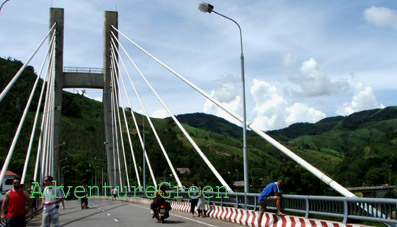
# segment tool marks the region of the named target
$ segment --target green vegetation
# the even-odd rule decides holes
[[[344,117],[340,116],[327,118],[313,124],[301,123],[293,124],[287,128],[268,132],[273,138],[280,141],[291,150],[341,184],[347,187],[369,185],[379,185],[389,183],[389,174],[392,185],[397,178],[397,107],[387,107],[387,108],[364,111]],[[106,178],[106,159],[102,104],[81,95],[64,92],[62,109],[61,136],[60,141],[67,143],[60,147],[62,174],[66,185],[76,185],[85,182],[89,184],[100,184],[102,175]],[[224,119],[202,113],[182,114],[177,117],[207,157],[231,186],[234,181],[243,181],[242,142],[242,129]],[[285,182],[284,193],[318,195],[330,195],[336,193],[310,173],[254,133],[249,130],[248,135],[249,165],[249,175],[252,192],[258,192],[268,183],[282,178]],[[199,181],[211,186],[220,185],[215,177],[170,117],[165,119],[152,119],[161,140],[175,168],[189,168],[191,172],[179,176],[182,182]],[[28,67],[6,97],[0,104],[0,161],[3,163],[8,151],[28,96],[36,76],[32,67]],[[147,120],[135,112],[140,131],[144,119],[146,144],[146,148],[154,173],[158,178],[175,183],[171,176],[171,172]],[[37,107],[38,91],[19,140],[11,162],[10,170],[21,175],[35,111]],[[0,58],[0,90],[2,90],[23,64],[17,60]],[[130,114],[127,110],[128,122],[135,155],[140,176],[142,171],[142,149]],[[137,185],[132,159],[125,128],[123,128],[123,135],[129,174],[131,185]],[[28,179],[32,178],[37,146],[37,135],[29,165]],[[151,182],[149,172],[146,170],[148,183]]]

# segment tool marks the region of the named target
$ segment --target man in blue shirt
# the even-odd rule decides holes
[[[279,180],[276,182],[271,183],[264,188],[260,195],[258,199],[258,201],[261,207],[261,209],[258,215],[258,226],[260,226],[262,219],[263,213],[264,213],[266,209],[266,205],[271,202],[276,202],[277,211],[277,215],[280,216],[284,216],[285,214],[281,212],[281,197],[279,187],[280,189],[283,185],[283,180]]]

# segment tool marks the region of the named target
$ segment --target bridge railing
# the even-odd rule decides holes
[[[72,73],[80,73],[97,74],[102,74],[103,72],[103,68],[99,68],[83,67],[64,67],[63,71],[65,72]]]
[[[323,217],[338,218],[343,219],[342,223],[347,223],[348,220],[370,221],[397,225],[397,199],[365,198],[351,198],[343,197],[321,196],[287,195],[282,195],[282,209],[286,212],[299,214],[308,218],[314,215],[318,215]],[[251,193],[205,193],[207,203],[214,204],[219,206],[240,208],[258,211],[260,208],[258,201],[259,194]],[[187,192],[177,191],[179,192],[171,192],[170,199],[189,202],[190,198]],[[267,205],[267,210],[276,210],[276,205],[274,202]],[[146,197],[145,192],[136,192],[135,196]],[[245,203],[245,198],[247,198],[247,203]],[[134,196],[131,192],[130,196]]]

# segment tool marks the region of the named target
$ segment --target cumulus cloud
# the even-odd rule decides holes
[[[397,11],[388,8],[372,6],[369,8],[365,9],[364,14],[365,19],[370,23],[380,27],[390,27],[396,29],[397,29]]]
[[[93,99],[100,102],[102,102],[102,96],[99,96],[95,98]]]
[[[284,57],[283,62],[284,67],[287,71],[291,69],[290,68],[297,62],[297,57],[292,55],[291,53],[287,53]]]
[[[354,89],[354,96],[353,96],[351,101],[350,102],[346,102],[342,105],[337,108],[336,113],[336,114],[341,115],[348,115],[353,113],[356,112],[369,109],[380,108],[384,108],[384,105],[379,103],[378,102],[372,88],[367,86],[365,86],[360,82],[356,82],[352,79],[348,81]]]
[[[297,77],[293,77],[289,78],[290,81],[300,87],[300,91],[292,90],[292,94],[297,96],[304,97],[308,97],[334,94],[347,89],[350,87],[346,81],[337,81],[333,82],[323,73],[319,69],[317,62],[314,58],[310,58],[310,59],[302,63],[302,65],[300,69],[300,73]]]
[[[227,108],[227,109],[237,113],[242,110],[241,103],[241,95],[237,92],[241,91],[241,82],[239,78],[231,75],[227,75],[222,77],[219,82],[220,86],[215,89],[211,91],[211,96],[214,98]],[[241,123],[224,111],[216,106],[216,105],[209,100],[204,103],[203,111],[207,113],[215,115],[223,118],[238,125],[242,125]]]
[[[169,116],[168,112],[166,110],[162,109],[160,109],[153,111],[153,113],[151,115],[151,117],[156,118],[165,118]]]
[[[266,82],[254,79],[254,84],[251,88],[250,92],[255,102],[255,107],[254,111],[256,115],[255,119],[253,123],[262,130],[269,130],[278,129],[289,126],[290,124],[298,122],[307,122],[314,123],[326,117],[326,115],[320,111],[301,103],[296,103],[290,104],[289,101],[279,94],[278,89],[274,86]]]

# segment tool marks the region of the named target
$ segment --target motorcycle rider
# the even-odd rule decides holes
[[[158,210],[155,208],[157,208],[164,204],[167,211],[171,210],[170,204],[164,199],[168,197],[168,193],[166,191],[167,187],[166,184],[162,184],[161,183],[160,188],[156,193],[156,197],[155,197],[153,202],[151,205],[152,214],[152,218],[156,217],[158,214]]]

